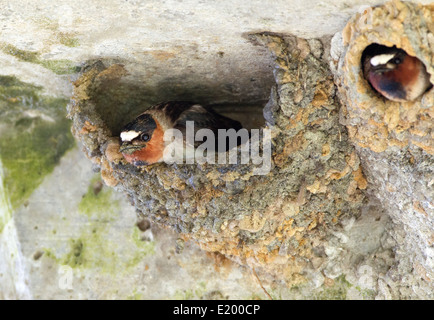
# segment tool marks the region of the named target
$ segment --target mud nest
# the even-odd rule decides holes
[[[101,170],[101,174],[107,185],[127,194],[139,215],[177,231],[181,239],[194,241],[205,250],[220,253],[263,274],[294,284],[302,281],[312,258],[324,258],[323,241],[331,231],[339,227],[340,219],[358,215],[365,198],[362,191],[366,186],[359,159],[353,147],[348,141],[347,131],[339,122],[340,103],[336,96],[336,88],[324,54],[322,41],[315,39],[310,40],[268,33],[247,35],[254,44],[266,46],[274,58],[276,84],[272,89],[270,99],[264,109],[264,116],[271,134],[272,151],[270,172],[264,175],[254,174],[259,166],[251,164],[214,165],[158,164],[138,168],[126,162],[119,152],[119,132],[123,125],[145,110],[150,104],[139,85],[127,76],[129,72],[122,65],[97,62],[89,65],[74,84],[74,94],[69,107],[69,116],[73,121],[73,133],[82,143],[84,152]]]
[[[387,99],[375,93],[363,76],[361,58],[365,49],[373,44],[391,47],[395,46],[421,61],[430,75],[431,85],[434,81],[434,6],[397,1],[392,1],[383,5],[367,9],[352,18],[341,33],[337,34],[332,41],[331,66],[343,105],[341,123],[346,125],[350,137],[361,159],[373,195],[378,198],[396,225],[397,231],[390,232],[397,241],[397,266],[391,269],[391,278],[398,278],[394,272],[417,273],[415,283],[421,279],[420,286],[431,286],[426,292],[432,292],[432,279],[434,279],[434,252],[432,248],[434,241],[434,187],[434,89],[432,88],[413,101],[395,102]]]
[[[407,102],[397,102],[391,101],[375,93],[364,78],[361,63],[362,54],[367,47],[373,44],[399,48],[422,61],[431,77],[431,83],[434,83],[434,62],[433,58],[434,44],[434,5],[425,6],[407,2],[393,1],[381,6],[366,9],[363,13],[355,15],[348,23],[342,32],[334,39],[335,43],[332,52],[332,63],[344,108],[342,122],[347,126],[352,141],[358,146],[370,149],[375,152],[381,152],[393,147],[402,148],[412,145],[419,147],[429,154],[434,155],[434,89],[430,90],[416,100]]]

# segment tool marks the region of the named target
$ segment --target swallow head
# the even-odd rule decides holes
[[[371,85],[374,89],[388,99],[394,101],[411,101],[416,99],[432,87],[430,80],[430,76],[427,72],[423,63],[417,58],[409,55],[404,51],[395,47],[388,47],[377,45],[362,57],[363,70],[365,78]]]
[[[124,126],[120,134],[121,143],[120,150],[126,161],[135,165],[140,166],[152,164],[161,161],[163,156],[164,144],[163,135],[164,137],[164,132],[159,123],[151,114],[143,113],[136,118],[136,119]]]

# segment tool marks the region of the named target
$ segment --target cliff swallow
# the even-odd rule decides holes
[[[404,51],[395,47],[388,47],[376,44],[372,44],[366,49],[362,56],[363,71],[365,79],[369,82],[374,89],[388,99],[394,101],[411,101],[416,99],[432,87],[430,80],[430,76],[426,69],[425,65],[417,58],[409,55]]]
[[[213,110],[194,103],[171,101],[169,102],[161,103],[151,107],[141,114],[134,120],[123,127],[120,134],[121,143],[120,150],[126,161],[137,166],[147,165],[163,161],[163,152],[167,144],[163,139],[165,131],[171,128],[181,130],[185,139],[186,121],[194,121],[194,130],[196,133],[199,129],[206,128],[211,129],[217,138],[217,133],[218,129],[228,129],[232,128],[239,131],[242,127],[239,122],[218,114]]]

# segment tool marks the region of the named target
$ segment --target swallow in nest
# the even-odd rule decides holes
[[[218,129],[234,129],[238,131],[242,126],[239,122],[218,114],[211,108],[188,102],[173,101],[158,104],[148,109],[122,128],[120,135],[121,144],[119,149],[126,161],[136,166],[150,165],[164,160],[164,151],[169,142],[165,141],[164,136],[165,132],[170,129],[178,129],[183,135],[183,143],[179,147],[186,148],[185,142],[187,127],[187,121],[194,121],[194,133],[201,129],[210,129],[215,135],[217,144]],[[195,148],[198,144],[194,143],[194,145],[187,146],[187,153]]]
[[[417,58],[409,55],[403,50],[393,47],[388,47],[376,44],[372,44],[364,52],[362,56],[362,62],[364,77],[376,91],[388,99],[394,101],[413,101],[419,97],[432,87],[430,80],[430,75],[427,71],[425,65]]]

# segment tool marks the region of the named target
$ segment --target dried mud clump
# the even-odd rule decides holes
[[[432,284],[434,275],[434,201],[434,89],[429,90],[422,96],[412,102],[393,102],[375,93],[362,75],[361,56],[366,47],[374,43],[390,47],[395,46],[416,57],[423,62],[434,84],[434,5],[424,6],[408,2],[392,1],[381,6],[370,8],[352,18],[342,32],[333,37],[331,52],[332,59],[331,65],[343,107],[341,111],[341,123],[347,127],[351,141],[355,146],[367,176],[372,194],[378,198],[395,223],[396,229],[390,232],[397,242],[397,265],[389,271],[385,281],[392,287],[401,287],[401,294],[405,291],[398,282],[399,274],[408,273],[406,286],[412,288],[413,292],[425,292],[418,297],[432,297]],[[429,291],[425,291],[426,286],[431,287]]]
[[[193,240],[205,250],[220,253],[262,274],[292,284],[301,282],[313,259],[324,258],[323,242],[333,230],[340,228],[341,218],[357,216],[365,199],[362,191],[367,185],[357,154],[348,140],[346,129],[338,123],[340,105],[331,73],[323,56],[323,44],[318,40],[306,40],[290,36],[261,33],[247,36],[253,43],[268,47],[274,58],[276,83],[264,112],[272,142],[271,169],[267,175],[255,175],[255,164],[214,165],[160,164],[138,168],[126,162],[119,153],[119,129],[149,105],[141,90],[121,64],[113,64],[107,67],[100,62],[90,65],[74,84],[74,95],[69,107],[69,115],[73,120],[74,134],[82,143],[85,154],[101,168],[102,177],[107,184],[127,194],[140,215],[177,231],[184,240]]]

